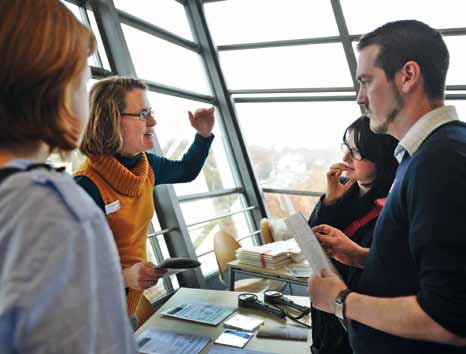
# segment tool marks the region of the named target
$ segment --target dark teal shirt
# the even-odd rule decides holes
[[[155,185],[164,184],[180,183],[189,182],[195,179],[201,170],[208,155],[211,144],[214,138],[214,135],[204,138],[197,133],[192,144],[181,160],[171,160],[155,154],[150,153],[146,153],[148,158],[149,163],[153,170],[155,178]],[[88,178],[84,176],[73,177],[77,183],[86,190],[101,210],[105,211],[105,206],[100,193],[96,185]],[[127,168],[130,169],[136,166],[142,154],[131,157],[122,156],[117,153],[116,159]]]

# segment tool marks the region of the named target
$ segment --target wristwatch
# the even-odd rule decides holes
[[[336,297],[335,300],[335,315],[342,320],[346,321],[346,314],[345,301],[348,295],[352,292],[350,289],[346,288],[340,292],[339,293]]]

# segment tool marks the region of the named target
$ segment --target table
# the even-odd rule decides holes
[[[267,269],[250,265],[245,264],[238,261],[240,260],[235,260],[228,263],[229,279],[229,290],[233,291],[234,287],[235,277],[236,273],[248,275],[255,277],[263,278],[281,281],[295,284],[300,285],[307,287],[308,283],[307,278],[297,278],[289,271],[287,267],[282,267],[275,270]]]
[[[215,339],[223,332],[224,328],[221,323],[217,327],[161,316],[161,312],[167,309],[183,303],[196,302],[202,302],[221,305],[231,307],[237,307],[237,300],[239,292],[222,291],[201,289],[180,288],[152,317],[137,330],[136,337],[146,329],[151,327],[155,327],[159,329],[174,330],[179,332],[206,335],[212,338],[208,345],[201,353],[207,354],[212,346]],[[246,349],[283,354],[310,354],[311,333],[309,333],[308,342],[298,341],[258,338],[255,335],[244,348]],[[257,310],[240,308],[238,312],[252,317],[264,319],[264,325],[269,326],[277,326],[281,325],[294,326],[298,326],[296,323],[288,319],[282,319]],[[308,297],[293,296],[288,297],[300,305],[310,306],[310,302]],[[302,319],[310,325],[310,318],[306,316]],[[258,295],[260,299],[262,295]]]

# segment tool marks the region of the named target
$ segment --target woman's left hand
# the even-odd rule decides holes
[[[210,136],[215,122],[214,111],[214,107],[209,108],[205,108],[197,109],[194,114],[190,111],[188,111],[189,119],[193,128],[202,136],[206,138]]]

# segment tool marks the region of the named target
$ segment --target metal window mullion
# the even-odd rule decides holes
[[[311,45],[320,44],[339,43],[342,39],[338,36],[332,36],[328,37],[311,38],[293,39],[261,42],[245,43],[237,44],[221,45],[217,46],[217,50],[220,51],[245,50],[267,48],[273,48],[291,46]]]
[[[159,83],[154,82],[149,80],[144,80],[148,87],[150,91],[157,92],[163,94],[169,95],[192,100],[203,102],[211,104],[215,104],[217,102],[213,96],[205,95],[186,90]]]
[[[122,29],[119,16],[112,0],[89,0],[96,19],[112,70],[114,72],[121,75],[130,75],[135,76],[136,72]],[[193,246],[174,190],[171,185],[162,185],[155,188],[154,192],[155,198],[155,208],[160,225],[164,229],[170,229],[174,224],[178,227],[164,234],[164,238],[170,253],[175,257],[186,257],[196,259],[195,251]],[[206,283],[202,273],[199,267],[182,272],[177,275],[178,280],[181,286],[197,288],[206,288]],[[153,152],[158,154],[163,155],[159,142],[155,133],[154,138],[155,147]]]
[[[158,240],[157,237],[150,237],[149,240],[153,251],[156,257],[157,261],[157,262],[161,262],[164,258],[163,253],[162,251]],[[170,293],[174,291],[173,285],[170,278],[168,277],[164,277],[163,280],[164,286],[167,293]],[[155,234],[155,230],[153,226],[153,225],[152,221],[149,226],[149,230],[148,230],[150,234]]]
[[[355,92],[359,92],[359,84],[356,77],[357,63],[354,51],[352,45],[352,38],[349,34],[348,30],[341,5],[340,0],[331,0],[331,3],[337,25],[341,39],[347,61],[354,87]],[[361,113],[364,113],[362,106],[361,109]]]
[[[272,94],[279,93],[277,94],[292,93],[312,93],[335,92],[353,92],[355,87],[315,87],[313,88],[282,88],[260,89],[248,89],[230,90],[229,93],[234,95],[239,94]]]
[[[211,86],[216,97],[220,114],[223,119],[225,141],[229,143],[232,152],[237,174],[245,191],[245,199],[248,204],[258,206],[253,212],[252,228],[257,230],[260,223],[261,218],[267,216],[266,204],[255,176],[251,162],[247,153],[246,145],[240,129],[234,104],[229,94],[222,70],[220,66],[219,59],[206,22],[203,6],[200,0],[187,1],[185,7],[195,40],[200,44],[202,56],[210,82]],[[242,171],[241,175],[238,171]]]
[[[234,100],[235,103],[259,103],[282,102],[328,102],[349,101],[353,102],[356,98],[356,95],[346,96],[348,95],[342,96],[286,96],[254,97],[235,97]]]
[[[233,194],[237,194],[242,193],[244,194],[244,188],[240,187],[236,187],[238,188],[233,188],[220,191],[209,192],[192,194],[180,196],[179,195],[178,200],[180,203],[184,202],[195,201],[209,198],[213,198],[225,196]]]
[[[322,196],[323,192],[305,191],[293,190],[285,189],[267,188],[263,188],[263,192],[266,193],[279,194],[296,195],[309,196],[314,197],[318,197]]]
[[[251,207],[243,208],[243,209],[227,213],[208,219],[200,221],[195,222],[187,225],[188,228],[192,228],[191,227],[203,224],[217,220],[231,216],[249,211],[256,209],[256,207],[254,206],[249,206]]]

